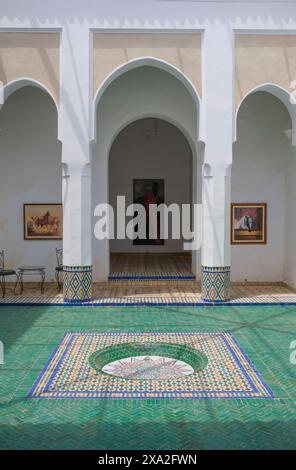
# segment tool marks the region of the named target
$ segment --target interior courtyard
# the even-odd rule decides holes
[[[69,11],[65,0],[41,5],[15,0],[5,4],[0,19],[0,450],[169,450],[295,450],[296,356],[296,31],[295,4],[271,2],[169,2],[121,2],[108,2],[74,1]],[[168,211],[166,237],[161,212],[153,225],[149,218],[151,206]],[[139,222],[134,222],[142,207],[144,218],[144,237]],[[176,222],[174,209],[180,212],[178,237],[173,234]]]

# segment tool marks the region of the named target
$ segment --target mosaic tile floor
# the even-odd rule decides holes
[[[291,344],[296,338],[296,305],[255,305],[239,306],[233,304],[225,307],[215,306],[192,307],[184,306],[71,306],[0,306],[0,338],[4,345],[4,365],[0,365],[0,449],[6,449],[219,449],[296,449],[295,427],[296,423],[296,366],[290,362]],[[158,398],[138,399],[105,398],[95,399],[56,399],[29,398],[28,393],[66,331],[70,334],[104,334],[110,332],[125,334],[203,333],[210,332],[220,333],[227,330],[233,336],[274,394],[275,398],[189,399]]]
[[[45,367],[29,394],[30,397],[49,398],[178,398],[273,398],[272,393],[231,334],[226,333],[78,333],[69,333],[64,335],[50,360]],[[93,353],[103,351],[111,348],[115,345],[129,345],[132,352],[132,344],[142,345],[144,351],[146,346],[167,344],[182,346],[183,350],[188,346],[188,354],[192,350],[205,356],[207,360],[202,370],[197,370],[192,374],[163,380],[159,379],[137,379],[128,376],[124,379],[108,375],[92,367],[89,359]]]
[[[190,281],[129,281],[118,280],[94,284],[92,304],[100,305],[113,304],[181,304],[202,304],[200,282]],[[231,304],[263,303],[296,303],[296,292],[284,285],[267,284],[251,285],[239,285],[234,284],[231,289]],[[39,285],[32,283],[26,283],[23,295],[13,295],[12,290],[13,285],[8,285],[7,294],[5,299],[0,298],[0,304],[22,303],[53,304],[63,304],[63,294],[57,292],[56,284],[45,284],[45,293],[41,296]]]
[[[191,265],[191,254],[187,253],[118,253],[110,253],[110,274],[109,279],[131,279],[135,278],[148,279],[193,279],[196,277],[192,274]]]

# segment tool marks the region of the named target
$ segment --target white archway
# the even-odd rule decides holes
[[[1,193],[0,197],[3,202],[1,209],[1,217],[7,218],[8,222],[1,230],[1,242],[7,254],[7,261],[12,267],[31,262],[34,258],[36,263],[48,267],[48,279],[54,279],[54,269],[56,265],[55,245],[61,247],[62,241],[56,241],[54,245],[48,241],[43,242],[42,245],[33,239],[29,243],[24,240],[22,215],[23,209],[23,204],[62,203],[62,167],[65,175],[67,171],[66,167],[61,163],[61,144],[57,138],[58,128],[58,110],[56,101],[48,89],[38,82],[27,78],[21,78],[7,84],[3,88],[3,105],[0,112],[2,134],[0,148],[1,158]]]
[[[110,149],[117,135],[129,124],[143,118],[157,118],[169,122],[179,129],[185,137],[192,151],[193,157],[193,174],[196,175],[198,171],[197,156],[198,151],[200,99],[194,87],[184,74],[174,67],[162,61],[150,57],[134,60],[115,70],[105,81],[97,92],[94,101],[92,136],[94,154],[93,163],[93,187],[94,207],[99,202],[107,203],[108,199],[108,162]],[[109,272],[109,243],[93,241],[94,280],[106,280]],[[196,260],[193,264],[196,271],[199,264]],[[196,189],[196,182],[192,185]],[[198,198],[193,196],[194,202]]]
[[[8,98],[15,92],[20,89],[24,87],[30,86],[35,87],[43,91],[49,95],[53,101],[55,105],[57,113],[58,119],[58,133],[57,138],[61,143],[60,134],[60,124],[59,107],[55,97],[54,96],[47,86],[36,80],[28,77],[21,77],[17,79],[9,82],[3,85],[2,98],[2,103],[0,99],[0,110],[3,105]]]
[[[246,98],[253,94],[261,91],[269,93],[277,98],[284,104],[288,111],[290,115],[292,123],[292,145],[296,147],[296,103],[295,98],[291,96],[291,93],[281,86],[274,83],[264,83],[254,88],[247,93],[242,99],[238,105],[235,113],[234,120],[234,143],[237,139],[237,120],[239,111]]]
[[[165,61],[158,58],[146,56],[131,60],[115,69],[107,76],[98,89],[95,94],[93,102],[93,106],[91,115],[92,119],[91,126],[91,141],[95,141],[97,138],[97,118],[96,120],[98,105],[104,93],[111,84],[115,80],[125,73],[132,70],[145,66],[150,66],[165,71],[180,81],[191,95],[199,114],[199,127],[197,130],[197,141],[203,141],[201,120],[201,99],[196,88],[190,79],[179,69],[173,65]]]
[[[239,282],[243,281],[266,282],[286,282],[294,286],[296,281],[295,272],[295,259],[293,247],[296,239],[295,184],[296,175],[295,122],[296,105],[291,102],[289,92],[277,85],[268,83],[256,88],[246,95],[239,105],[236,115],[236,128],[240,126],[234,148],[234,154],[231,179],[232,189],[232,203],[267,203],[267,244],[258,244],[232,245],[232,280]]]
[[[117,137],[121,132],[124,129],[130,124],[136,121],[147,118],[154,118],[166,121],[176,127],[185,137],[189,145],[194,156],[197,156],[197,144],[193,141],[192,136],[188,133],[187,129],[183,127],[180,123],[175,120],[170,116],[166,116],[162,114],[154,113],[144,114],[140,113],[130,118],[123,122],[114,134],[110,143],[108,150],[108,155],[113,144]]]

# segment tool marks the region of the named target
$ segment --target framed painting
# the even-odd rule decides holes
[[[149,205],[154,204],[158,205],[164,203],[165,182],[164,179],[133,179],[133,204],[140,204],[144,206],[146,213],[146,238],[144,239],[137,238],[133,240],[133,245],[164,245],[164,240],[160,238],[160,215],[158,213],[157,226],[154,232],[157,234],[155,239],[149,239]]]
[[[267,244],[267,203],[231,203],[231,244]]]
[[[29,204],[24,204],[23,208],[24,228],[24,240],[58,240],[62,239],[62,204],[51,203],[47,204],[42,203],[40,204],[33,203]]]

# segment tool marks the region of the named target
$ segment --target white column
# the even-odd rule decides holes
[[[62,157],[64,169],[63,190],[64,225],[63,232],[64,298],[71,302],[89,300],[91,296],[92,270],[91,243],[91,177],[89,136],[90,128],[89,121],[91,100],[92,96],[90,70],[90,57],[89,30],[74,20],[74,22],[64,24],[61,43],[61,88],[60,92],[61,122]]]
[[[209,25],[204,35],[203,48],[203,71],[204,121],[205,143],[203,181],[203,233],[202,256],[202,293],[204,300],[216,302],[229,300],[230,274],[230,171],[232,161],[233,119],[233,44],[232,33],[228,25],[216,22],[214,26]]]

